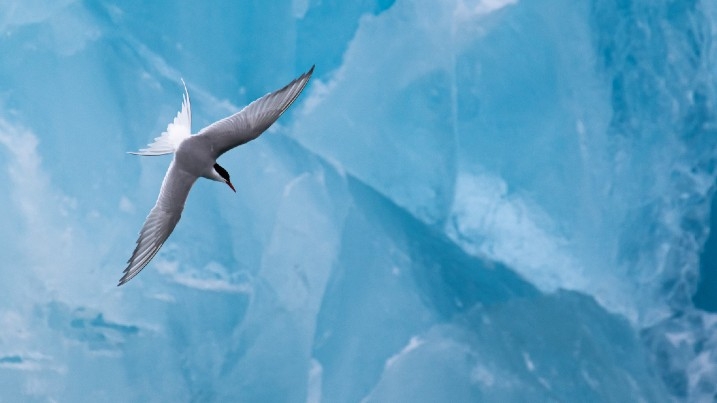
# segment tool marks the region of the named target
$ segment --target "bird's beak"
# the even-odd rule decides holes
[[[236,193],[236,191],[234,187],[231,182],[228,181],[226,182],[229,187]]]

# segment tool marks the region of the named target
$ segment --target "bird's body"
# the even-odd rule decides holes
[[[186,87],[182,108],[165,132],[146,148],[132,154],[151,156],[174,153],[174,157],[164,178],[157,201],[147,218],[140,232],[136,247],[120,280],[118,285],[122,285],[138,274],[153,258],[174,229],[180,218],[189,192],[196,180],[201,177],[227,184],[232,190],[236,191],[230,180],[229,173],[215,161],[218,157],[229,150],[256,138],[273,124],[298,96],[306,85],[313,71],[314,67],[281,89],[261,97],[237,113],[207,126],[195,135],[191,135],[191,111],[188,93]]]
[[[209,179],[215,180],[213,166],[216,161],[216,158],[211,151],[211,145],[206,136],[191,136],[180,143],[175,153],[174,159],[185,171],[198,177],[203,177]]]

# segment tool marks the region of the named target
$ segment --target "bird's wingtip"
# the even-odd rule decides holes
[[[117,287],[118,285],[118,287],[123,285],[130,281],[137,273],[133,273],[130,277],[129,273],[126,273],[125,271],[125,275],[122,276],[118,282]]]

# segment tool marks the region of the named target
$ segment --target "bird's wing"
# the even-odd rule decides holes
[[[197,177],[177,167],[173,160],[163,181],[158,199],[147,218],[140,232],[136,247],[120,280],[118,285],[122,285],[138,274],[150,261],[156,254],[172,232],[180,218],[189,192]]]
[[[129,152],[132,154],[146,156],[155,156],[169,154],[175,152],[181,142],[191,136],[191,108],[189,96],[186,85],[182,79],[185,92],[183,96],[182,108],[177,114],[172,123],[168,125],[166,131],[154,139],[153,143],[142,149],[137,152]]]
[[[251,103],[237,113],[214,123],[201,130],[197,135],[209,137],[216,157],[233,148],[256,138],[273,124],[294,101],[302,91],[313,73],[314,67],[309,70],[281,89],[267,94]]]

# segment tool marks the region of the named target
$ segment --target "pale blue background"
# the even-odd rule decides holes
[[[717,164],[717,4],[712,1],[624,0],[307,0],[202,2],[33,0],[0,3],[0,401],[393,402],[612,402],[711,401],[717,392],[717,245],[708,235]],[[239,192],[203,179],[192,190],[181,222],[153,263],[126,286],[116,287],[141,225],[154,202],[170,157],[140,158],[125,153],[143,147],[162,132],[181,106],[183,77],[192,98],[194,130],[234,112],[258,96],[282,86],[315,63],[314,78],[296,103],[265,136],[220,158]]]

